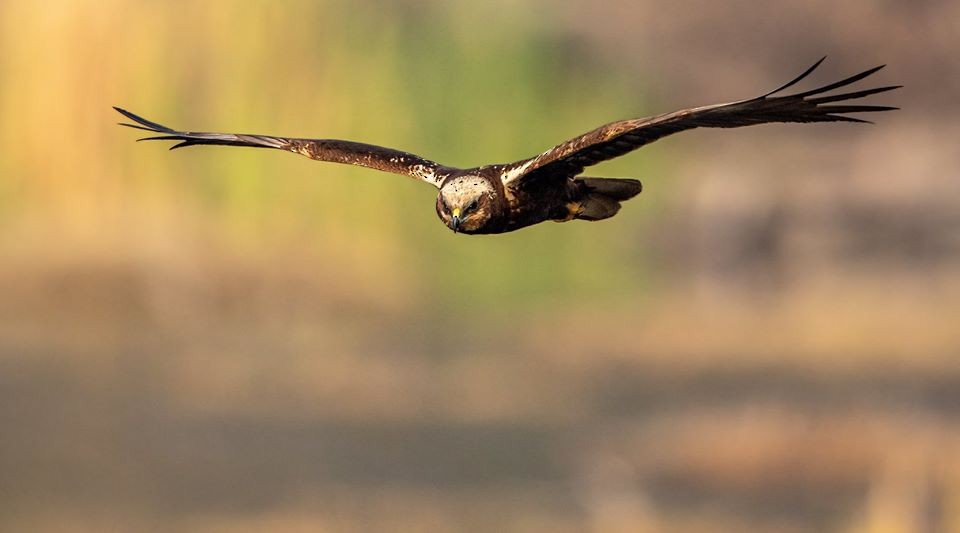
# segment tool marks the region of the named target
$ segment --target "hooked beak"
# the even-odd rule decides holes
[[[453,209],[451,222],[452,224],[452,228],[455,233],[457,233],[462,222],[462,218],[460,217],[461,211],[459,208]]]

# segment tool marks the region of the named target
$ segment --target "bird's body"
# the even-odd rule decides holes
[[[641,191],[640,181],[631,179],[589,178],[552,179],[531,190],[520,188],[511,188],[504,185],[504,165],[492,165],[465,170],[451,174],[441,182],[437,203],[437,214],[444,223],[460,232],[471,234],[495,234],[508,232],[547,221],[563,222],[579,218],[587,220],[599,220],[613,215],[620,206],[617,202],[631,198]],[[597,183],[602,183],[601,188],[611,193],[610,202],[605,204],[598,200],[600,194],[595,188]],[[459,207],[462,222],[453,223],[454,210]],[[474,225],[474,220],[484,220],[483,225]],[[476,205],[471,207],[474,199],[478,199]]]
[[[850,113],[884,111],[897,108],[869,105],[824,105],[864,97],[898,88],[891,86],[829,96],[816,96],[867,77],[883,67],[877,67],[827,86],[794,95],[774,96],[807,76],[821,63],[822,59],[796,79],[774,91],[756,98],[731,103],[687,109],[650,118],[620,121],[608,124],[556,146],[537,156],[509,164],[497,164],[468,169],[443,166],[415,155],[388,148],[356,142],[331,139],[311,139],[253,135],[176,131],[119,108],[114,109],[136,123],[123,125],[162,134],[148,139],[181,141],[172,148],[204,144],[274,148],[297,153],[316,160],[356,165],[409,176],[439,188],[436,206],[438,217],[453,231],[471,234],[495,234],[508,232],[547,221],[600,220],[614,216],[623,202],[641,193],[639,180],[624,178],[593,178],[580,175],[586,167],[623,155],[655,140],[678,132],[701,127],[731,128],[773,122],[867,122],[845,115]]]

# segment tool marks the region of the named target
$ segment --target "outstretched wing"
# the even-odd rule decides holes
[[[121,123],[120,125],[162,134],[138,140],[166,140],[181,141],[170,149],[198,145],[220,145],[271,148],[294,152],[315,160],[355,165],[412,177],[439,187],[444,178],[455,170],[405,152],[379,146],[349,141],[330,139],[309,139],[245,134],[190,132],[177,131],[146,119],[118,107],[113,108],[120,113],[137,124]]]
[[[823,58],[796,78],[771,92],[756,98],[730,103],[687,109],[654,117],[621,121],[608,124],[563,143],[535,157],[507,165],[503,173],[504,184],[514,188],[521,188],[542,179],[563,178],[577,175],[587,167],[625,154],[668,135],[700,127],[730,128],[775,122],[869,122],[845,115],[848,113],[873,112],[898,109],[894,107],[867,105],[850,105],[843,102],[899,88],[901,86],[889,86],[829,96],[814,96],[851,84],[875,73],[884,66],[879,66],[837,82],[812,90],[788,96],[773,96],[805,78],[823,62]]]

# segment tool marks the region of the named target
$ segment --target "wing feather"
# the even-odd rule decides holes
[[[279,149],[300,154],[315,160],[361,166],[387,172],[409,176],[439,187],[445,177],[455,170],[406,152],[364,143],[332,139],[313,139],[227,133],[191,132],[178,131],[146,119],[121,108],[113,108],[133,122],[120,125],[161,134],[143,138],[137,140],[161,140],[180,141],[169,149],[200,145],[221,145]]]
[[[535,157],[506,165],[502,174],[505,185],[515,188],[521,188],[543,179],[567,178],[581,173],[586,167],[623,155],[671,134],[700,127],[729,128],[776,122],[847,122],[870,123],[865,120],[844,115],[848,113],[876,112],[898,109],[890,106],[858,105],[821,105],[836,102],[844,102],[897,89],[902,86],[888,86],[829,96],[810,97],[852,84],[879,71],[883,66],[873,68],[831,84],[793,95],[775,96],[806,78],[824,61],[824,57],[794,79],[775,90],[759,97],[736,102],[692,108],[648,118],[619,121],[605,125],[554,147]]]

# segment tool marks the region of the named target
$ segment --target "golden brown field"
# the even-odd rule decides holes
[[[960,531],[960,73],[957,2],[724,2],[443,2],[439,0],[186,2],[0,1],[0,531],[584,531],[607,532],[827,531],[872,533]],[[517,160],[608,121],[753,96],[787,81],[825,53],[831,55],[811,85],[889,62],[875,83],[907,86],[875,100],[904,109],[872,117],[878,125],[780,125],[683,133],[591,170],[592,175],[641,177],[646,192],[608,222],[548,224],[493,238],[453,235],[436,220],[433,189],[412,180],[260,150],[200,148],[169,152],[116,125],[115,104],[174,127],[352,139],[392,146],[460,167]]]

